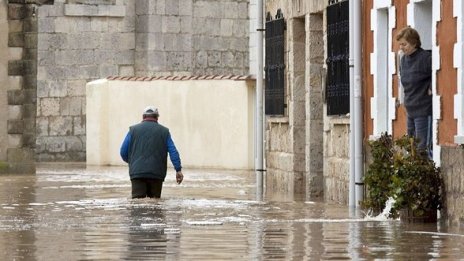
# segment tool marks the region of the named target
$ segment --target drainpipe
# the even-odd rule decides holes
[[[362,147],[363,139],[363,127],[362,122],[363,116],[362,112],[361,81],[361,8],[361,0],[349,0],[350,10],[350,39],[350,84],[352,87],[350,93],[350,169],[350,206],[354,206],[358,207],[361,200],[363,200],[363,151]]]
[[[263,94],[263,30],[264,32],[263,23],[263,0],[257,0],[257,63],[258,67],[257,71],[256,88],[256,128],[255,152],[256,150],[255,164],[257,192],[258,196],[261,197],[263,188],[263,173],[264,169],[263,162],[263,150],[264,144],[263,133],[264,125]]]
[[[353,0],[349,0],[349,62],[350,84],[350,121],[349,144],[350,148],[349,149],[350,168],[349,181],[349,207],[355,207],[356,198],[355,195],[355,161],[353,155],[355,155],[355,129],[354,98],[354,90],[353,86],[354,78],[354,43],[353,14]]]

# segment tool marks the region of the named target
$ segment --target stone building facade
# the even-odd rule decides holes
[[[128,75],[145,76],[162,75],[249,74],[248,56],[249,38],[248,1],[147,0],[127,1],[93,1],[55,1],[54,5],[39,7],[38,22],[38,32],[37,137],[37,156],[40,161],[73,160],[85,160],[85,82],[113,75]]]
[[[35,155],[34,151],[36,132],[35,128],[36,124],[37,57],[37,7],[42,4],[46,5],[47,1],[30,1],[26,2],[19,1],[0,1],[0,31],[2,35],[1,48],[2,52],[0,64],[0,76],[2,83],[0,89],[2,99],[0,103],[2,113],[0,129],[0,139],[1,143],[0,156],[0,172],[11,172],[30,173],[35,171]]]
[[[327,1],[293,1],[275,0],[266,2],[265,11],[273,16],[280,10],[286,22],[286,30],[284,35],[285,77],[285,100],[286,108],[283,116],[266,116],[266,190],[281,191],[287,199],[313,199],[322,198],[347,204],[348,198],[349,158],[348,154],[349,148],[348,136],[349,118],[344,116],[327,116],[324,100],[324,84],[326,48],[326,11]]]
[[[44,1],[5,0],[0,2],[1,34],[8,37],[8,42],[3,41],[1,50],[7,54],[0,59],[2,79],[8,79],[6,85],[0,87],[0,91],[8,95],[8,102],[1,100],[0,105],[8,114],[0,127],[0,140],[5,142],[0,151],[0,162],[23,162],[27,159],[33,162],[34,158],[40,161],[85,161],[86,116],[85,107],[85,84],[90,81],[114,75],[129,76],[232,74],[246,75],[252,73],[255,61],[250,58],[250,53],[255,53],[256,47],[253,43],[255,23],[253,11],[257,7],[254,0],[226,0],[222,1],[200,0],[67,0]],[[22,147],[21,153],[15,150]]]

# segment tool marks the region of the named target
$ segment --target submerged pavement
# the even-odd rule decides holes
[[[37,175],[0,175],[0,260],[241,260],[370,260],[375,259],[406,260],[425,260],[432,259],[463,260],[464,232],[458,228],[449,228],[439,224],[410,224],[381,217],[366,217],[353,214],[347,206],[309,201],[278,201],[278,190],[257,201],[254,171],[199,170],[184,169],[184,182],[180,185],[175,184],[175,171],[169,170],[168,177],[164,185],[161,199],[130,199],[130,183],[126,167],[87,167],[81,164],[43,164],[38,166]]]

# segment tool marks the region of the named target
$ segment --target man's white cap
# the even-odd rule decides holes
[[[159,113],[157,108],[153,106],[148,106],[144,109],[143,114],[144,115],[155,115],[159,116]]]

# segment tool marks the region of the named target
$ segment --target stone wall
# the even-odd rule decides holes
[[[442,146],[441,151],[441,171],[444,181],[445,203],[445,207],[442,214],[450,224],[454,225],[463,226],[464,224],[464,197],[463,199],[464,191],[464,149],[462,146],[454,147],[450,147]]]
[[[248,49],[249,43],[249,14],[248,10],[249,0],[225,0],[221,1],[211,0],[137,0],[136,5],[137,23],[136,30],[137,34],[136,47],[136,74],[141,76],[183,74],[188,75],[232,74],[245,75],[249,73],[248,65],[249,61]]]
[[[37,160],[42,161],[84,161],[86,152],[85,141],[86,137],[85,84],[90,81],[115,75],[130,76],[221,74],[248,74],[248,49],[249,39],[248,0],[227,0],[221,1],[197,0],[56,0],[53,5],[41,6],[38,11],[37,131]]]
[[[0,141],[0,161],[0,170],[2,166],[6,167],[7,153],[8,136],[7,129],[8,109],[7,97],[8,83],[8,37],[0,37],[0,120]],[[8,9],[7,0],[0,0],[0,35],[4,36],[8,36],[8,18],[7,20]]]
[[[7,90],[6,94],[7,104],[7,141],[1,145],[6,147],[6,169],[2,168],[2,172],[15,173],[35,173],[35,167],[34,151],[35,143],[36,98],[37,50],[37,5],[42,3],[39,1],[28,1],[27,4],[23,1],[9,1],[8,6],[8,42],[7,55],[8,65]]]
[[[37,160],[42,161],[85,161],[85,84],[89,81],[113,75],[134,75],[135,23],[134,0],[120,1],[74,1],[57,0],[54,5],[40,6],[38,16],[38,58],[37,91],[38,102],[37,115]]]
[[[304,1],[283,1],[275,0],[266,2],[266,10],[273,18],[279,8],[286,22],[285,43],[285,102],[288,108],[283,116],[266,117],[266,167],[267,171],[266,180],[266,190],[277,191],[286,199],[312,199],[323,196],[324,187],[323,142],[323,91],[322,84],[324,61],[324,8],[325,4],[321,1],[314,1],[310,4]]]
[[[348,204],[349,188],[349,174],[350,170],[349,159],[349,118],[341,117],[342,118],[334,117],[326,117],[324,129],[325,130],[324,137],[324,196],[326,200],[337,202],[344,204]]]

